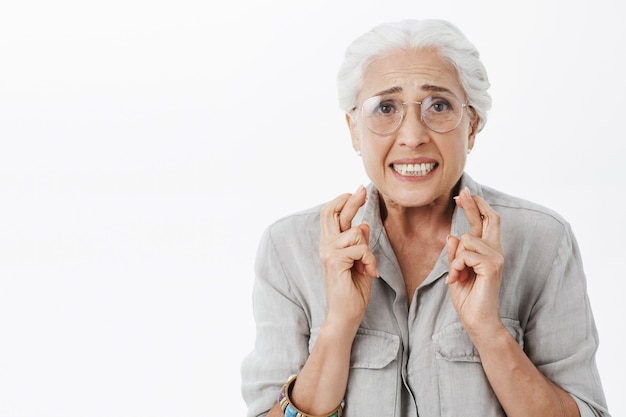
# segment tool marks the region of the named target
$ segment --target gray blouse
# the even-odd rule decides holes
[[[369,184],[367,201],[357,214],[354,225],[366,221],[371,225],[370,246],[377,260],[377,267],[382,279],[374,280],[370,303],[352,346],[350,372],[343,413],[347,417],[379,417],[506,416],[484,373],[479,355],[461,324],[450,299],[445,279],[447,272],[447,251],[444,247],[435,267],[414,294],[409,308],[403,277],[381,221],[377,190]],[[500,214],[502,243],[505,260],[500,296],[502,321],[532,361],[544,375],[573,396],[583,416],[609,416],[595,360],[598,336],[589,302],[579,249],[569,225],[557,214],[548,209],[477,184],[465,173],[461,184],[481,196]],[[242,363],[242,394],[248,406],[248,416],[263,416],[273,405],[282,384],[302,368],[316,340],[325,313],[325,288],[319,256],[320,224],[320,206],[282,219],[270,226],[262,237],[257,256],[253,302],[257,333],[254,350]],[[453,215],[451,235],[458,236],[471,230],[464,214],[457,208]]]

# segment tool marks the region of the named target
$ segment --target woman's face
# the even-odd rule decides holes
[[[434,204],[449,204],[452,190],[462,175],[468,151],[473,145],[478,120],[468,108],[462,108],[462,117],[458,127],[448,133],[437,133],[427,127],[421,119],[421,104],[404,104],[405,117],[398,130],[389,135],[383,136],[372,132],[365,126],[360,107],[364,101],[383,92],[401,102],[421,102],[430,95],[452,95],[465,104],[467,99],[453,67],[440,57],[435,51],[427,49],[412,49],[393,52],[372,62],[364,74],[363,85],[357,97],[357,109],[347,115],[354,148],[361,153],[366,172],[378,189],[386,204],[404,207],[421,207]]]

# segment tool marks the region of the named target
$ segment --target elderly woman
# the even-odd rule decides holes
[[[354,149],[360,154],[371,184],[318,207],[278,220],[263,235],[257,258],[254,302],[257,336],[255,348],[242,366],[243,392],[251,416],[325,416],[373,417],[396,416],[609,416],[595,360],[598,338],[588,298],[579,250],[569,224],[553,211],[476,183],[463,170],[490,106],[489,81],[476,49],[456,28],[447,22],[426,20],[384,24],[358,38],[348,49],[338,78],[340,103],[346,115]]]

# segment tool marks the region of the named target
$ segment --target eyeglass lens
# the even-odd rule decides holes
[[[368,129],[374,133],[381,135],[388,135],[395,132],[403,121],[405,109],[405,105],[410,104],[419,105],[422,120],[427,127],[438,133],[446,133],[455,129],[458,125],[462,117],[462,112],[463,106],[455,97],[444,95],[438,95],[428,97],[421,102],[402,102],[398,99],[393,97],[377,96],[372,97],[365,101],[362,107],[364,120]]]

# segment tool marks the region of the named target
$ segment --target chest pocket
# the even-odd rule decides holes
[[[380,331],[359,328],[352,346],[350,364],[350,371],[345,400],[344,417],[393,417],[397,406],[400,377],[399,363],[400,347],[400,338],[396,335]],[[311,331],[309,350],[311,351],[316,340],[319,328]]]
[[[442,417],[474,416],[487,417],[505,417],[505,414],[494,393],[485,375],[478,352],[472,343],[461,323],[453,323],[443,329],[432,337],[434,351],[436,359],[439,385],[439,397]],[[523,331],[518,321],[506,318],[502,318],[503,324],[523,349]]]

